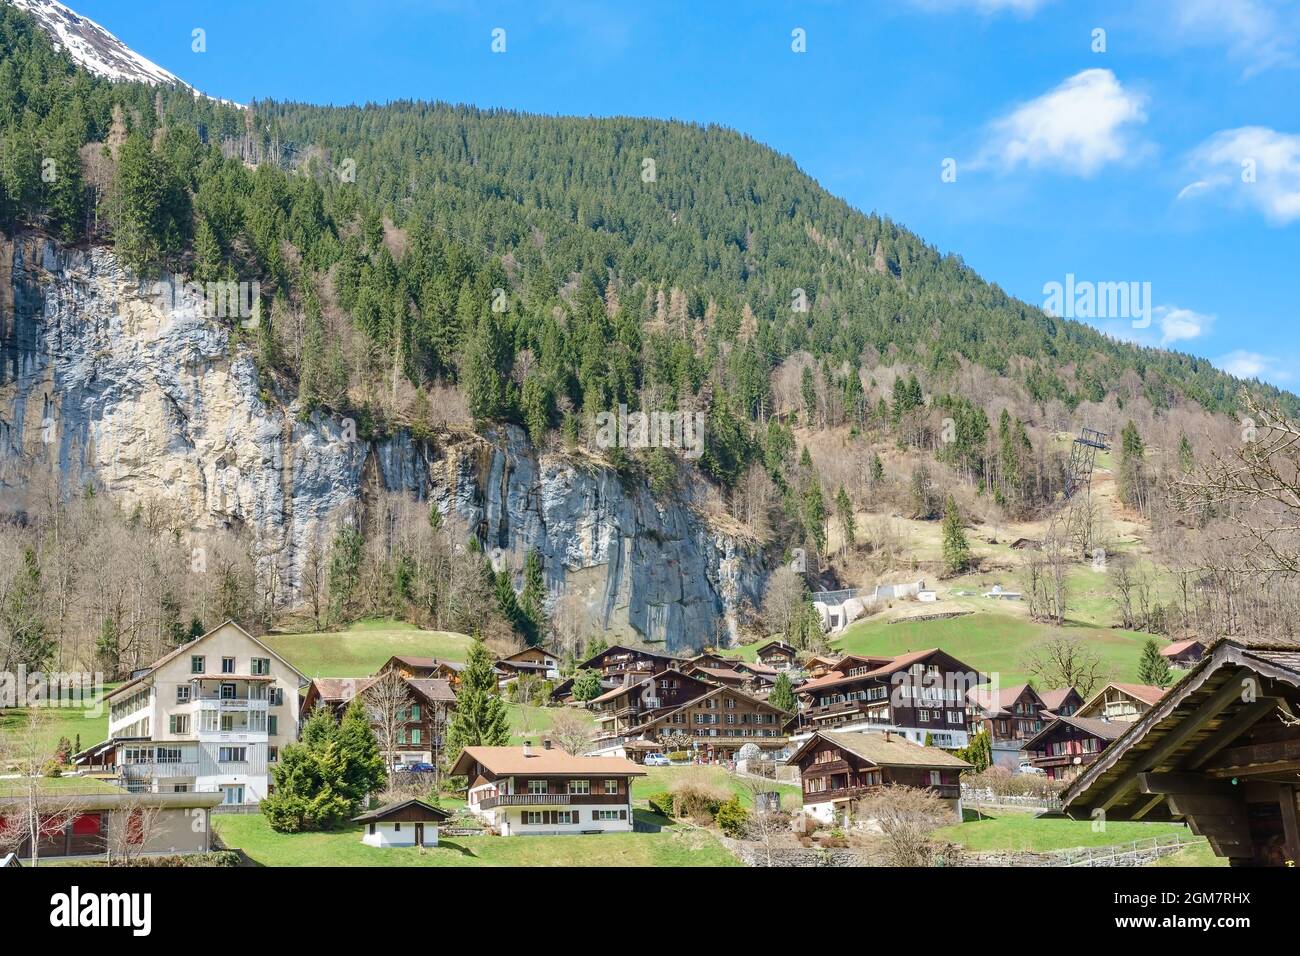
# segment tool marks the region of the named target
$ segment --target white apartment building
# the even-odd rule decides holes
[[[282,747],[298,739],[299,689],[310,682],[301,672],[230,620],[171,652],[104,698],[110,709],[108,742],[115,750],[114,762],[129,789],[138,792],[219,792],[227,804],[258,803],[269,791],[271,770]]]

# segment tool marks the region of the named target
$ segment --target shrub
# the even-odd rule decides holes
[[[708,779],[705,775],[696,773],[680,778],[670,786],[669,791],[673,801],[673,817],[688,817],[706,822],[712,821],[721,805],[733,796],[729,790],[719,786]]]
[[[679,750],[668,752],[667,756],[670,761],[677,762],[684,762],[689,761],[690,757],[689,751]]]
[[[744,835],[749,816],[737,797],[733,796],[732,798],[722,803],[717,809],[715,819],[718,826],[728,837],[739,838]]]
[[[654,812],[666,817],[671,817],[673,814],[673,795],[667,791],[660,791],[649,796],[648,800],[649,808]]]

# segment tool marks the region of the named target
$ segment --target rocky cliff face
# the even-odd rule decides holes
[[[55,474],[68,494],[91,482],[128,508],[147,501],[170,503],[200,543],[205,530],[224,527],[246,532],[262,571],[275,573],[284,600],[294,600],[307,550],[317,535],[324,539],[375,489],[405,492],[458,516],[493,552],[540,552],[553,593],[576,591],[595,621],[617,636],[660,642],[676,652],[714,641],[719,627],[745,598],[757,604],[765,574],[760,551],[709,528],[685,500],[658,501],[644,488],[625,488],[614,471],[580,457],[537,454],[517,428],[417,443],[404,434],[376,442],[354,440],[346,422],[323,414],[299,422],[297,405],[264,402],[254,363],[223,320],[208,318],[197,299],[179,294],[171,307],[161,307],[153,285],[127,272],[108,249],[70,250],[38,237],[0,238],[0,513],[21,510],[23,486],[42,470]]]

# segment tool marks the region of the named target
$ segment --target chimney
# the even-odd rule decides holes
[[[527,758],[532,756],[531,745],[531,740],[526,740],[523,745],[523,756]]]

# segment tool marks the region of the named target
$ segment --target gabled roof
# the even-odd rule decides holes
[[[416,669],[430,669],[445,666],[454,671],[458,672],[464,669],[464,663],[437,658],[401,655],[392,655],[379,670],[382,670],[395,661]]]
[[[372,677],[347,677],[343,678],[315,678],[310,682],[320,700],[337,702],[350,701],[362,689],[372,681]]]
[[[990,688],[979,686],[968,690],[966,696],[968,700],[974,703],[984,710],[995,714],[1009,711],[1016,701],[1027,691],[1043,703],[1043,698],[1027,684],[1023,683],[999,688],[995,697]]]
[[[1103,699],[1107,690],[1114,689],[1118,690],[1125,695],[1148,705],[1154,705],[1165,695],[1165,689],[1151,685],[1112,682],[1105,685],[1081,706],[1080,710],[1091,708],[1096,702]]]
[[[562,750],[531,747],[526,756],[524,747],[468,747],[463,750],[451,771],[452,775],[466,776],[473,762],[477,762],[497,776],[554,776],[558,775],[625,776],[644,776],[647,772],[626,758],[612,757],[573,756]]]
[[[937,647],[903,654],[892,658],[861,657],[852,655],[844,657],[835,665],[836,669],[821,678],[807,682],[799,687],[799,693],[822,689],[840,684],[872,678],[889,676],[901,670],[905,670],[937,653],[942,653],[955,663],[969,670],[967,666]],[[857,675],[849,676],[844,672],[859,661],[867,665],[876,664],[873,669]]]
[[[1067,699],[1072,694],[1076,695],[1082,704],[1082,697],[1074,687],[1068,686],[1039,692],[1039,696],[1047,710],[1055,712]]]
[[[286,667],[299,678],[299,686],[305,686],[311,682],[308,678],[281,655],[253,636],[231,619],[227,619],[201,636],[174,649],[156,660],[130,680],[104,696],[105,701],[113,700],[147,679],[157,669],[187,652],[191,651],[208,638],[228,625],[235,628],[246,638]],[[217,675],[209,679],[217,679],[222,676],[228,679],[232,675]]]
[[[797,650],[792,646],[781,640],[770,641],[757,649],[756,653],[759,657],[765,652],[773,650],[780,650],[792,656],[796,654]]]
[[[1062,726],[1070,726],[1108,742],[1118,739],[1130,725],[1126,722],[1108,721],[1091,718],[1081,718],[1073,716],[1058,716],[1045,725],[1043,729],[1025,742],[1023,750],[1035,749],[1033,745],[1041,739],[1046,739]]]
[[[766,700],[760,699],[737,688],[729,686],[719,686],[673,709],[663,711],[634,729],[639,732],[645,730],[687,708],[699,705],[702,701],[721,693],[727,693],[752,702],[784,716],[788,714]]]
[[[1189,639],[1173,642],[1160,650],[1161,655],[1167,657],[1172,657],[1192,648],[1199,646],[1204,648],[1204,643],[1197,639]]]
[[[410,798],[402,801],[390,803],[352,818],[352,822],[356,823],[369,822],[383,822],[391,816],[405,809],[414,807],[427,814],[430,819],[442,822],[450,818],[452,813],[418,798]]]
[[[539,652],[546,656],[559,660],[559,655],[540,646],[528,646],[510,655],[498,659],[498,663],[505,662],[510,662],[526,654],[535,652]]]
[[[1145,714],[1125,726],[1123,734],[1068,786],[1061,796],[1066,814],[1074,818],[1087,818],[1095,806],[1104,805],[1108,819],[1121,820],[1137,817],[1148,820],[1171,819],[1167,801],[1140,791],[1137,775],[1179,765],[1189,758],[1203,762],[1218,748],[1231,743],[1270,713],[1276,713],[1276,698],[1263,691],[1257,699],[1245,699],[1242,681],[1252,673],[1283,686],[1300,688],[1300,639],[1236,636],[1215,641],[1208,654]]]
[[[635,656],[640,656],[660,660],[677,660],[673,656],[652,651],[636,649],[622,645],[613,645],[600,653],[591,657],[577,665],[578,669],[590,668],[594,664],[611,654],[618,653],[623,653]]]
[[[939,748],[922,746],[909,741],[901,735],[872,732],[852,733],[825,731],[817,731],[787,760],[787,764],[793,764],[820,741],[828,742],[878,767],[915,767],[925,769],[970,769],[969,763]]]

